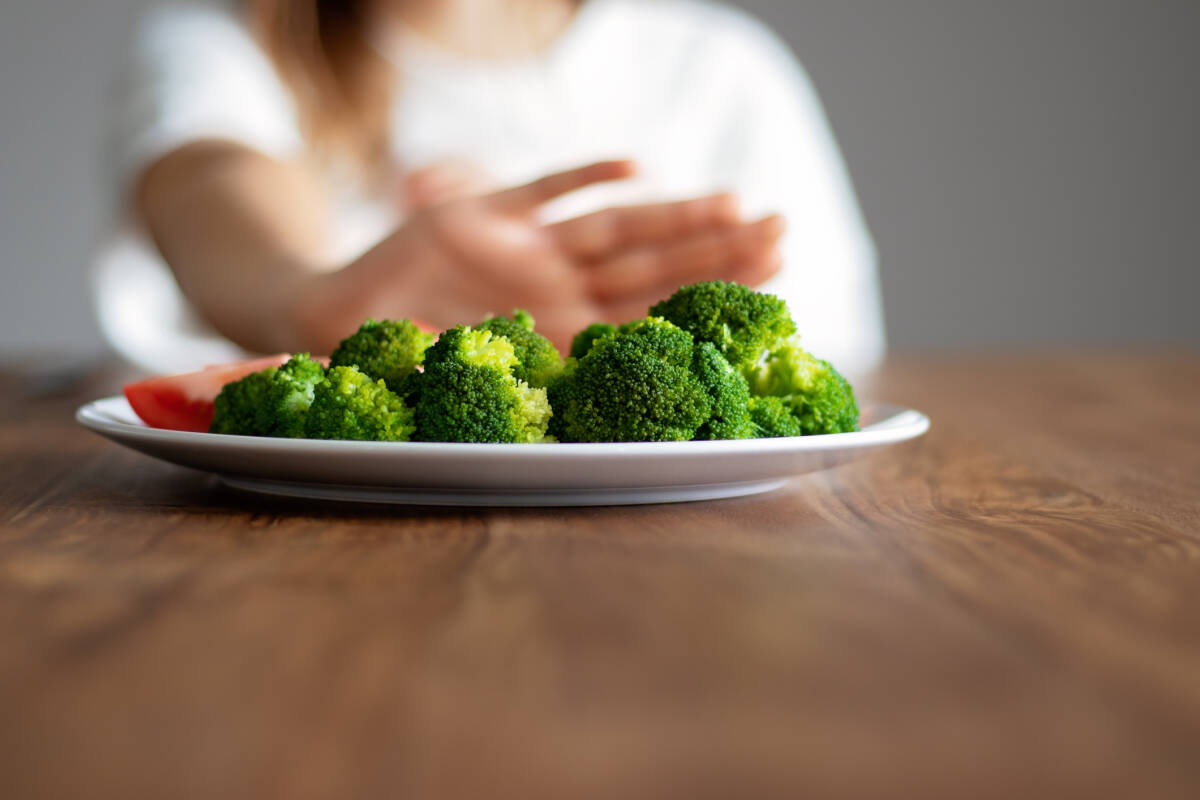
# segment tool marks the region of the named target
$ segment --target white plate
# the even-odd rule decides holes
[[[864,408],[861,432],[792,438],[658,443],[497,445],[489,444],[391,443],[262,438],[162,430],[144,426],[122,396],[99,399],[80,408],[75,416],[82,425],[118,443],[162,460],[215,473],[229,486],[255,492],[322,499],[436,505],[563,506],[661,503],[743,496],[777,489],[793,475],[821,470],[862,457],[873,450],[917,437],[929,428],[929,419],[918,411],[880,404]]]

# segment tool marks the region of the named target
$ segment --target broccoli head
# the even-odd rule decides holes
[[[582,358],[591,348],[596,341],[605,337],[613,335],[617,332],[616,326],[601,321],[588,326],[577,334],[573,339],[569,355],[575,358]]]
[[[773,295],[756,292],[745,286],[733,282],[713,281],[684,286],[669,298],[650,308],[650,315],[663,317],[689,332],[698,340],[712,343],[733,366],[740,368],[754,364],[764,352],[795,332],[795,325],[784,301]]]
[[[858,431],[859,412],[853,391],[849,383],[829,362],[816,358],[800,347],[793,338],[772,350],[764,361],[748,369],[746,373],[752,394],[778,397],[796,419],[804,435]]]
[[[706,387],[693,372],[694,340],[689,333],[663,319],[648,318],[620,333],[597,340],[585,356],[569,364],[560,381],[554,383],[551,393],[555,401],[556,433],[562,441],[591,442],[673,441],[690,440],[711,416],[713,402]]]
[[[771,438],[801,436],[803,432],[800,422],[792,413],[791,408],[783,398],[772,396],[751,396],[748,407],[755,438]]]
[[[715,346],[708,342],[700,342],[695,346],[692,369],[693,373],[708,393],[712,401],[710,417],[696,432],[693,438],[706,440],[754,438],[755,434],[749,414],[749,389],[745,377],[722,356]]]
[[[226,385],[216,399],[214,419],[210,431],[218,433],[298,438],[304,437],[306,416],[314,395],[315,386],[323,380],[325,371],[322,365],[305,354],[297,354],[281,366],[268,368]]]
[[[271,367],[223,385],[214,402],[215,412],[210,428],[211,433],[258,436],[268,436],[270,431],[269,396],[277,367]]]
[[[306,419],[305,434],[308,438],[383,441],[408,441],[414,431],[413,412],[397,395],[389,390],[383,380],[374,380],[355,367],[337,366],[329,368],[323,381],[317,385]]]
[[[439,442],[524,443],[544,441],[551,412],[544,388],[533,388],[513,374],[519,363],[513,345],[506,337],[464,326],[459,326],[443,333],[426,354],[424,372],[416,384],[415,418],[418,440]]]
[[[511,369],[515,378],[535,388],[545,388],[554,377],[563,370],[563,360],[558,351],[549,340],[534,331],[534,319],[528,312],[517,309],[511,318],[502,316],[492,317],[479,324],[476,329],[489,331],[496,336],[503,336],[512,344],[518,363]]]
[[[565,417],[563,413],[571,387],[578,361],[576,357],[569,357],[565,360],[563,370],[552,380],[546,388],[548,402],[552,410],[552,415],[548,423],[547,432],[547,438],[559,441],[567,441],[564,421]]]
[[[314,398],[316,386],[325,379],[325,368],[306,354],[298,354],[276,370],[269,392],[269,407],[273,422],[270,435],[294,438],[304,437],[307,414]]]
[[[414,370],[400,382],[400,384],[394,391],[409,407],[415,408],[420,392],[421,383],[424,373],[419,370]]]
[[[433,342],[433,336],[420,330],[416,325],[407,320],[395,321],[391,320],[379,321],[367,319],[355,333],[341,342],[330,357],[330,366],[354,366],[371,378],[384,381],[391,391],[398,391],[403,380],[423,361],[424,353]]]

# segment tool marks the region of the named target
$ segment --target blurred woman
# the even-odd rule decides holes
[[[812,89],[787,51],[767,29],[738,11],[691,0],[250,0],[231,7],[195,4],[156,11],[137,30],[114,118],[116,164],[131,227],[99,265],[97,286],[102,325],[120,351],[151,370],[176,371],[250,351],[328,351],[365,318],[412,318],[439,329],[524,307],[561,348],[588,322],[635,319],[681,284],[710,279],[734,280],[784,296],[810,349],[853,373],[874,364],[884,347],[873,251],[834,142]]]

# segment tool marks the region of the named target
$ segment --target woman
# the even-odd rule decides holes
[[[733,10],[687,0],[251,0],[232,8],[196,5],[160,11],[139,28],[117,118],[118,164],[133,220],[156,245],[185,298],[127,244],[105,258],[98,281],[102,322],[120,350],[154,369],[180,369],[217,356],[205,343],[230,341],[249,351],[328,351],[364,318],[416,318],[438,329],[524,306],[560,348],[589,321],[634,319],[681,284],[708,279],[736,280],[786,297],[810,348],[852,372],[870,366],[882,354],[883,340],[873,253],[835,147],[812,91],[784,48],[764,28]]]

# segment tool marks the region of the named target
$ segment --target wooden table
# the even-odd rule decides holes
[[[0,508],[0,798],[755,797],[1200,797],[1200,353],[1091,351],[927,356],[894,360],[862,394],[924,409],[934,421],[926,438],[759,498],[670,506],[557,510],[435,510],[266,500],[221,489],[210,478],[123,450],[74,425],[73,407],[110,388],[89,384],[52,398],[24,396],[27,373],[4,371]]]

